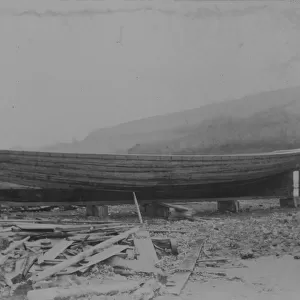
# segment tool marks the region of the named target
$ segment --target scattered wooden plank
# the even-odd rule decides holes
[[[158,258],[154,247],[148,231],[143,230],[136,233],[136,238],[134,238],[134,242],[135,248],[139,256],[139,260],[141,263],[148,262],[149,262],[154,265],[158,260]]]
[[[46,264],[56,265],[66,260],[62,259],[54,259],[52,260],[45,260],[44,259],[43,264],[45,264],[48,265]]]
[[[99,228],[93,226],[91,229],[75,230],[69,230],[69,232],[72,231],[78,233],[78,234],[83,233],[99,233],[114,232],[123,230],[125,231],[135,226],[131,225],[128,225],[124,224],[119,226],[114,226]],[[136,227],[136,224],[135,225]]]
[[[94,242],[98,242],[107,240],[113,236],[97,235],[91,235],[88,240],[85,241],[85,243]],[[82,235],[76,235],[68,237],[68,240],[71,240],[75,242],[79,242],[83,241],[83,240],[86,235],[86,234]]]
[[[76,286],[72,286],[68,288],[56,288],[38,289],[27,292],[27,300],[40,300],[69,299],[73,297],[84,297],[82,296],[90,297],[94,295],[114,295],[120,293],[131,292],[135,290],[140,286],[140,282],[136,281],[117,281],[113,281],[104,283],[94,284],[93,283]]]
[[[132,225],[118,224],[96,224],[80,225],[76,224],[74,225],[56,225],[56,230],[67,231],[72,231],[95,230],[104,231],[108,230],[121,229],[125,227],[133,227]]]
[[[177,271],[179,271],[177,273],[173,274],[168,283],[170,283],[167,285],[172,285],[174,286],[168,288],[168,292],[175,295],[180,295],[181,292],[189,278],[194,269],[198,259],[202,250],[202,248],[205,242],[205,239],[201,240],[198,240],[195,245],[179,267]]]
[[[55,245],[48,251],[43,255],[38,258],[38,264],[44,263],[42,262],[45,260],[50,260],[54,259],[67,249],[67,248],[73,244],[73,241],[62,240]]]
[[[23,278],[27,278],[26,277],[32,267],[36,261],[37,261],[38,257],[37,255],[31,255],[33,254],[29,255],[28,256],[25,262],[22,274]]]
[[[11,252],[15,249],[23,245],[24,243],[30,239],[30,236],[27,236],[27,237],[20,241],[18,241],[11,243],[7,249],[1,252],[4,256],[5,255]]]
[[[227,262],[230,260],[227,258],[211,258],[213,259],[208,259],[200,260],[196,261],[199,263],[214,262]]]
[[[72,225],[64,224],[65,225],[59,224],[49,224],[23,223],[17,223],[13,226],[16,226],[19,230],[26,231],[50,231],[48,232],[55,231],[69,232],[72,231],[82,231],[86,230],[89,231],[96,230],[103,231],[108,230],[121,229],[127,226],[132,228],[132,225],[116,224],[86,224],[88,225],[80,224],[76,224]]]
[[[52,224],[38,224],[32,223],[34,224],[26,223],[18,223],[20,224],[15,224],[16,227],[23,231],[54,231],[57,226],[58,225]]]
[[[169,229],[171,230],[161,229],[162,230],[158,229],[148,229],[149,232],[158,233],[180,233],[182,234],[189,233],[189,231],[183,230],[173,230]]]
[[[30,235],[32,240],[50,238],[57,239],[61,239],[66,238],[72,236],[72,233],[64,232],[46,232],[42,233],[34,232],[30,232]],[[28,234],[28,232],[17,232],[16,235],[19,236],[27,236]]]
[[[31,278],[32,281],[35,282],[42,280],[51,276],[67,268],[100,251],[111,246],[112,245],[126,238],[130,235],[137,232],[139,230],[139,226],[135,228],[131,229],[117,236],[110,238],[110,239],[98,244],[95,246],[75,256],[68,260],[41,272],[41,273],[33,275]]]
[[[88,263],[81,266],[73,269],[66,272],[62,272],[62,273],[70,275],[69,274],[75,273],[79,271],[85,270],[92,266],[113,256],[119,253],[128,248],[129,248],[129,246],[119,245],[115,245],[111,247],[107,249],[106,249],[99,253],[92,256],[87,259]]]
[[[52,224],[57,226],[59,224],[56,222],[60,220],[56,220],[58,219],[53,220],[38,218],[40,219],[12,219],[0,220],[1,227],[4,224],[12,224],[12,225],[20,223],[25,224]],[[80,225],[93,225],[91,224],[100,225],[119,225],[123,224],[121,222],[113,221],[99,221],[79,220],[64,220],[60,222],[64,223],[59,225],[67,224]]]

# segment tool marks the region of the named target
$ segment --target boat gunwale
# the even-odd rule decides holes
[[[10,155],[25,156],[48,157],[53,157],[85,159],[98,159],[121,160],[172,160],[185,161],[183,160],[212,159],[217,160],[228,159],[232,158],[233,159],[257,158],[260,157],[275,157],[295,156],[300,155],[300,149],[296,149],[292,150],[281,150],[270,152],[255,153],[251,154],[250,153],[234,154],[220,154],[222,155],[206,154],[185,155],[177,154],[172,155],[148,154],[99,154],[77,153],[66,153],[54,152],[32,151],[0,150],[0,159],[2,155],[8,155],[8,158]]]

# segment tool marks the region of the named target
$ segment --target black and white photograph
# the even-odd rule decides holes
[[[299,182],[300,160],[300,0],[0,0],[0,300],[296,300],[300,299],[300,211]]]

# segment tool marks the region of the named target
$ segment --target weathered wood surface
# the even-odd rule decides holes
[[[260,179],[245,181],[239,181],[232,183],[224,183],[203,185],[199,184],[197,187],[185,188],[176,186],[167,190],[159,191],[152,189],[146,189],[136,193],[140,204],[150,203],[153,201],[168,203],[177,202],[192,202],[232,200],[234,198],[241,199],[245,199],[279,198],[292,196],[293,192],[293,177],[291,171]],[[104,205],[133,204],[132,192],[119,192],[85,189],[35,189],[22,189],[0,189],[0,204],[10,206],[31,206],[46,205],[50,206],[71,205]]]
[[[107,249],[106,249],[99,253],[89,257],[89,258],[85,259],[87,260],[87,263],[79,267],[72,267],[67,269],[66,272],[62,272],[59,274],[65,274],[67,275],[75,273],[82,270],[85,270],[91,266],[92,266],[109,258],[116,255],[117,254],[128,248],[128,246],[120,245],[115,245],[111,247]]]
[[[139,260],[141,264],[148,263],[153,264],[153,266],[157,263],[158,259],[157,255],[150,236],[149,232],[145,230],[140,231],[136,233],[136,238],[134,238],[134,245],[136,250],[138,254]]]
[[[71,154],[36,152],[8,151],[0,151],[0,180],[23,185],[35,186],[42,188],[94,188],[104,190],[136,191],[146,188],[167,189],[175,187],[191,187],[199,185],[222,183],[227,183],[246,180],[253,180],[267,177],[290,170],[295,170],[300,162],[300,150],[290,151],[286,151],[248,155],[173,155],[169,156],[149,155],[107,155]]]
[[[67,249],[67,248],[73,244],[73,241],[61,240],[60,242],[55,245],[48,251],[42,255],[38,258],[38,264],[40,264],[44,262],[46,260],[52,260],[54,259]]]
[[[130,235],[136,233],[139,229],[138,227],[129,230],[125,232],[111,238],[92,247],[85,251],[78,254],[70,259],[50,268],[45,270],[38,274],[33,275],[30,279],[34,282],[37,282],[52,276],[53,275],[71,266],[76,264],[81,261],[95,254],[100,251],[105,249],[118,242],[121,240],[125,239]]]
[[[179,295],[184,287],[194,269],[201,252],[205,241],[205,239],[201,240],[198,240],[191,250],[191,251],[183,261],[177,270],[178,271],[174,274],[172,276],[169,280],[169,285],[172,286],[168,288],[168,292],[175,295]]]

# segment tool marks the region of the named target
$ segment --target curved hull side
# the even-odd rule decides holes
[[[0,151],[0,180],[17,184],[45,188],[97,189],[101,190],[134,191],[153,190],[159,192],[163,192],[171,190],[182,190],[197,189],[201,186],[207,186],[215,184],[225,184],[258,180],[293,170],[296,170],[300,162],[300,151],[246,155],[235,155],[213,156],[209,155],[197,156],[158,156],[136,155],[82,155],[33,152]]]

